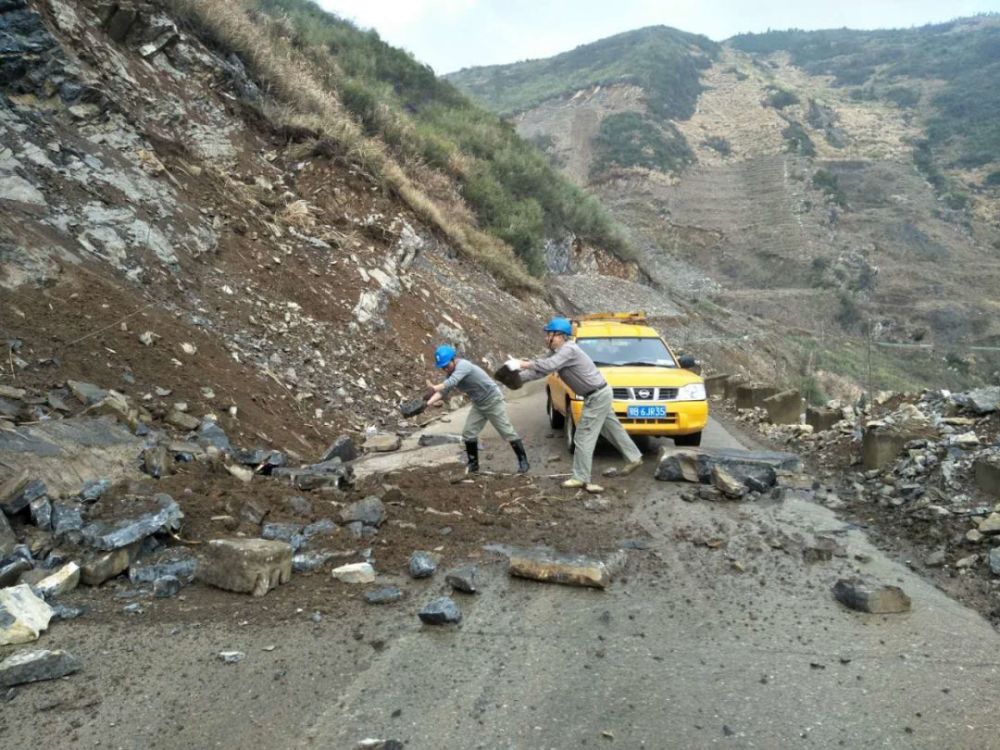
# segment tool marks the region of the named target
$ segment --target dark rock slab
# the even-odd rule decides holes
[[[96,521],[85,526],[82,533],[85,544],[99,550],[115,550],[126,546],[166,529],[179,530],[183,514],[177,503],[168,495],[160,493],[153,498],[158,507],[157,511],[143,514],[137,517],[111,521]]]
[[[302,531],[303,535],[308,541],[317,536],[330,536],[336,534],[339,528],[333,520],[328,518],[324,518],[316,521],[305,526]]]
[[[459,608],[450,597],[441,597],[430,602],[418,613],[418,617],[423,623],[433,625],[455,624],[461,622],[462,618],[462,614]]]
[[[4,513],[0,512],[0,560],[1,560],[12,554],[14,549],[17,545],[17,539]]]
[[[329,461],[334,458],[340,459],[344,464],[357,459],[359,454],[358,449],[352,437],[348,435],[340,435],[326,451],[321,458],[321,463]]]
[[[447,571],[445,578],[446,582],[454,589],[463,593],[473,594],[477,592],[476,580],[477,568],[475,565],[467,565]]]
[[[413,399],[404,402],[399,406],[400,412],[404,418],[411,418],[424,412],[427,407],[427,402],[422,399]]]
[[[156,579],[153,583],[153,593],[155,598],[171,598],[179,594],[182,587],[181,581],[175,576],[170,575],[166,575]]]
[[[901,613],[911,611],[911,600],[900,587],[889,585],[883,585],[855,578],[838,580],[833,589],[833,594],[838,601],[853,610],[875,614]]]
[[[404,598],[404,592],[396,586],[389,586],[368,592],[364,595],[365,601],[370,604],[377,605],[388,604],[398,602]]]
[[[22,684],[60,678],[79,671],[81,667],[80,661],[67,651],[39,649],[41,650],[24,650],[13,653],[0,663],[0,687],[9,687]]]
[[[76,619],[85,614],[86,608],[82,607],[58,603],[54,603],[50,605],[53,611],[52,620],[55,621],[61,620],[66,621]]]
[[[0,562],[0,588],[16,585],[22,574],[33,569],[33,564],[30,560],[19,557],[13,558],[8,558]]]
[[[714,449],[708,448],[694,449],[663,448],[655,478],[662,481],[695,481],[705,484],[711,483],[713,469],[718,466],[725,470],[728,474],[745,483],[748,478],[752,477],[769,487],[775,485],[777,471],[799,471],[801,466],[799,456],[790,453],[763,451],[750,451],[735,449]]]
[[[457,445],[463,442],[461,435],[446,433],[444,434],[421,434],[418,440],[419,447],[430,447],[453,444]]]
[[[306,538],[303,534],[303,524],[269,522],[262,525],[261,537],[266,540],[280,541],[288,543],[292,547],[293,551],[297,551],[306,543]]]
[[[47,495],[47,488],[43,480],[29,478],[28,473],[21,473],[13,477],[0,488],[0,511],[8,515],[14,515],[21,512],[30,507],[32,502]]]
[[[111,480],[106,478],[100,478],[96,479],[85,481],[78,494],[81,500],[86,503],[92,503],[97,501],[111,486]]]
[[[419,579],[431,577],[436,572],[437,566],[437,561],[431,553],[423,551],[416,551],[411,554],[408,567],[409,573],[412,578]]]
[[[198,561],[194,553],[183,547],[169,547],[139,559],[129,567],[129,579],[133,584],[148,583],[153,583],[158,579],[168,576],[175,577],[183,582],[190,583],[197,575]]]
[[[292,572],[299,573],[314,572],[322,567],[335,557],[334,553],[326,551],[317,551],[313,552],[301,552],[293,556],[292,561]]]
[[[216,422],[209,420],[203,420],[198,428],[196,441],[203,447],[207,447],[211,446],[224,453],[230,453],[232,450],[232,446],[228,437],[224,431]]]
[[[76,504],[57,501],[52,504],[52,530],[54,535],[59,538],[75,532],[80,532],[83,528],[83,508]]]

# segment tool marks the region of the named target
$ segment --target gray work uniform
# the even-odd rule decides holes
[[[572,473],[574,479],[589,483],[591,479],[593,454],[599,435],[603,437],[615,447],[630,464],[641,459],[642,454],[620,423],[613,409],[613,393],[594,363],[586,353],[573,341],[567,341],[549,357],[533,361],[532,366],[521,373],[523,382],[538,379],[552,372],[558,372],[559,377],[579,396],[583,397],[583,408],[574,439],[575,448]],[[572,420],[572,415],[568,414],[566,418]]]
[[[506,441],[511,442],[519,439],[518,435],[510,421],[506,404],[499,387],[486,372],[476,365],[464,359],[457,359],[455,368],[452,373],[444,382],[445,387],[441,394],[446,395],[455,388],[467,395],[471,402],[471,408],[465,423],[462,436],[465,442],[474,442],[488,421]]]

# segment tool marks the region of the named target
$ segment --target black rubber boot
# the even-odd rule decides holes
[[[519,439],[510,442],[518,461],[517,473],[521,474],[529,472],[530,467],[522,441]]]
[[[468,458],[467,471],[469,473],[479,473],[478,446],[478,441],[466,441],[465,446]]]

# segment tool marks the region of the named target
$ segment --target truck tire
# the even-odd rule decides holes
[[[674,442],[677,447],[697,447],[701,445],[702,437],[702,432],[701,431],[689,435],[677,436],[674,437]]]
[[[553,405],[550,390],[546,387],[546,410],[550,426],[554,429],[560,429],[564,428],[565,416],[556,410]]]

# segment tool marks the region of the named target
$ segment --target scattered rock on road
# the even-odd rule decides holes
[[[463,593],[473,594],[477,592],[476,581],[477,567],[474,565],[467,565],[449,571],[446,575],[445,580],[452,588]]]
[[[10,687],[26,683],[55,679],[77,672],[81,667],[80,662],[69,652],[62,650],[42,650],[17,651],[0,662],[0,687]]]
[[[393,603],[400,601],[404,595],[403,591],[396,586],[390,586],[366,593],[364,597],[366,602],[370,604],[377,605]]]
[[[437,560],[430,553],[423,551],[414,551],[409,558],[409,573],[412,578],[418,579],[430,577],[434,574],[437,568]]]
[[[366,439],[363,445],[363,449],[368,452],[390,452],[398,450],[401,445],[401,440],[399,436],[391,433],[378,433]]]
[[[233,650],[229,650],[225,651],[220,651],[217,656],[220,660],[226,664],[235,664],[244,660],[246,656],[244,652]]]
[[[600,588],[606,588],[610,582],[610,573],[607,566],[603,561],[576,555],[566,555],[544,550],[529,550],[512,553],[509,562],[509,573],[514,576],[546,582]]]
[[[47,629],[53,613],[51,607],[42,599],[36,595],[28,584],[22,584],[0,590],[0,646],[27,643],[38,639],[41,632]]]
[[[257,539],[218,539],[209,541],[206,546],[204,563],[198,568],[198,578],[204,582],[222,589],[261,596],[277,586],[290,580],[292,572],[292,548],[287,543]]]
[[[347,564],[334,569],[332,572],[333,577],[345,583],[358,584],[374,583],[376,577],[374,569],[369,562]]]
[[[381,499],[373,495],[352,504],[341,511],[340,515],[341,521],[345,523],[360,522],[364,525],[376,527],[380,526],[385,518],[385,509]]]
[[[836,599],[846,606],[854,610],[876,614],[900,613],[910,611],[911,607],[911,600],[900,587],[889,585],[881,585],[854,578],[854,579],[839,579],[833,588],[833,592]]]
[[[423,623],[433,625],[452,624],[461,622],[462,618],[462,614],[459,608],[450,597],[441,597],[430,602],[419,612],[418,616]]]

